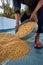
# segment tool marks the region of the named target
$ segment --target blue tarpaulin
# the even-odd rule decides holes
[[[28,53],[24,56],[23,57],[16,60],[9,60],[6,62],[4,62],[1,64],[0,65],[43,65],[43,51],[43,47],[42,47],[42,49],[35,49],[34,46],[34,36],[31,41],[27,43],[30,47],[31,49],[29,53]],[[10,18],[8,22],[8,19],[5,18],[5,21],[1,16],[0,18],[0,30],[3,29],[5,29],[14,28],[14,25],[15,23],[13,19],[11,21]],[[43,46],[43,38],[43,34],[40,35],[40,40],[42,44],[42,46]],[[10,33],[15,34],[15,31],[14,30],[15,29],[11,30],[5,33]]]

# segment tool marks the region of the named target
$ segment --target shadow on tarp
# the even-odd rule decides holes
[[[12,29],[1,29],[0,32],[6,32],[11,31],[16,29],[14,28],[10,28]]]

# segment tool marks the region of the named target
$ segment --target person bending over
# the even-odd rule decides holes
[[[20,14],[21,3],[27,5],[26,9],[27,7],[27,9],[24,13],[21,18],[21,23],[27,19],[30,19],[28,18],[33,19],[38,23],[38,28],[35,38],[34,47],[37,48],[41,48],[42,46],[42,45],[39,39],[40,37],[40,33],[43,33],[43,0],[13,0],[14,9],[16,21],[16,26],[15,27],[17,31],[19,27]]]

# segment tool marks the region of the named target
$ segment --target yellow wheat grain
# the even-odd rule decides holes
[[[28,22],[26,23],[25,23],[19,27],[19,29],[17,33],[16,32],[16,36],[21,37],[23,37],[30,33],[34,28],[36,23],[34,22]]]
[[[5,35],[6,36],[2,35],[4,34],[0,35],[1,36],[0,39],[1,37],[0,42],[0,63],[5,60],[8,59],[17,59],[23,56],[29,52],[30,48],[25,42],[26,41],[24,41],[20,39],[14,35],[12,34],[8,34],[4,33]]]

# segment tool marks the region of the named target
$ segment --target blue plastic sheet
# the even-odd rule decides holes
[[[35,49],[34,46],[34,36],[33,38],[30,42],[26,43],[30,46],[31,49],[29,53],[28,53],[24,56],[23,57],[16,60],[8,60],[8,61],[1,64],[0,65],[43,65],[43,46],[42,49]],[[42,47],[43,45],[43,34],[41,34],[40,37],[41,43],[42,41]],[[15,31],[13,30],[11,30],[5,33],[10,33],[15,34]],[[1,22],[0,24],[1,26]],[[11,25],[12,25],[12,24],[11,23]],[[6,26],[6,25],[5,24],[5,26]]]
[[[34,36],[31,41],[27,43],[30,47],[31,49],[29,53],[28,53],[24,56],[23,57],[16,60],[9,60],[6,62],[2,63],[2,65],[43,65],[43,48],[42,46],[42,49],[35,49],[34,46]],[[43,46],[43,43],[43,34],[40,35],[40,39],[41,41]],[[7,32],[5,33],[10,33],[14,34],[14,30],[12,31]]]

